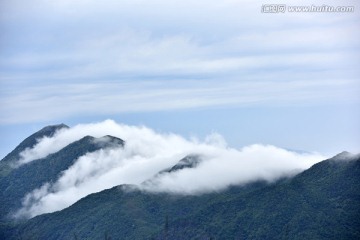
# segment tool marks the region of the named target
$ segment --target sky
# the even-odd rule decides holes
[[[196,136],[202,138],[214,132],[223,136],[231,147],[238,148],[252,144],[269,144],[283,148],[307,151],[330,155],[346,150],[356,153],[360,152],[360,54],[360,14],[358,1],[341,1],[341,6],[355,6],[354,12],[302,12],[262,13],[262,6],[267,3],[263,1],[211,0],[204,1],[126,0],[122,1],[68,0],[27,0],[1,0],[0,5],[0,138],[0,157],[4,156],[25,138],[46,125],[64,123],[70,126],[112,119],[119,123],[137,126],[144,125],[161,133],[174,133],[189,138]],[[317,5],[339,6],[339,1],[291,1],[292,5],[306,6]]]

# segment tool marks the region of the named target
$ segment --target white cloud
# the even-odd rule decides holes
[[[238,150],[234,149],[218,148],[210,154],[203,152],[202,157],[206,159],[194,169],[191,168],[169,174],[163,174],[153,181],[153,185],[146,185],[142,189],[158,192],[165,191],[180,194],[195,194],[213,191],[218,191],[230,185],[242,185],[257,180],[274,181],[280,177],[289,176],[308,168],[315,163],[325,158],[316,154],[298,154],[283,149],[268,145],[251,145]]]
[[[152,134],[152,130],[148,129],[144,127],[134,127],[115,123],[115,122],[111,120],[107,120],[99,123],[87,124],[80,124],[73,127],[69,129],[61,129],[56,132],[53,137],[45,137],[39,140],[37,144],[34,147],[26,149],[22,152],[20,154],[21,157],[19,161],[20,164],[30,162],[47,156],[60,150],[65,147],[71,143],[80,139],[86,136],[92,136],[96,138],[102,137],[108,135],[117,136],[128,139],[137,138],[144,138],[143,134],[148,136]],[[147,139],[149,141],[151,140]]]
[[[205,192],[221,190],[232,184],[243,184],[260,179],[268,181],[272,181],[283,176],[287,176],[308,168],[326,157],[316,154],[299,154],[272,146],[264,145],[252,145],[239,150],[227,147],[224,139],[216,133],[209,135],[203,142],[198,140],[188,140],[174,134],[157,133],[148,128],[123,125],[109,120],[100,123],[79,125],[59,132],[50,139],[43,139],[32,149],[33,153],[45,155],[58,150],[73,141],[87,135],[101,136],[110,134],[125,140],[125,147],[103,149],[80,157],[70,168],[63,172],[61,177],[54,183],[46,183],[40,188],[34,190],[26,195],[23,202],[23,207],[14,216],[21,217],[31,217],[41,214],[60,210],[69,206],[89,194],[122,184],[135,184],[147,191],[163,191],[181,194],[196,194]],[[151,184],[141,185],[141,183],[151,178],[160,171],[176,164],[181,158],[193,154],[201,155],[202,161],[195,169],[187,169],[169,174],[160,175]],[[44,146],[54,146],[46,151]]]

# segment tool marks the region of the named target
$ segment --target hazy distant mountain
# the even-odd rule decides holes
[[[144,186],[157,184],[157,180],[164,175],[171,173],[177,172],[184,169],[189,168],[194,168],[199,165],[201,161],[201,157],[197,155],[190,155],[181,159],[178,163],[171,167],[165,169],[157,173],[154,177],[143,182],[142,185],[144,185]]]
[[[44,183],[56,181],[61,173],[72,165],[77,158],[87,153],[111,146],[121,146],[125,144],[123,140],[109,136],[99,139],[87,136],[46,157],[7,171],[0,179],[1,200],[0,207],[2,220],[0,227],[0,239],[103,239],[107,237],[113,239],[237,239],[360,239],[360,157],[344,152],[332,158],[319,163],[292,178],[285,178],[271,184],[260,181],[242,186],[232,186],[222,191],[198,195],[175,195],[168,193],[149,193],[131,185],[122,185],[87,196],[64,210],[38,216],[29,220],[16,223],[6,218],[7,214],[21,206],[21,199],[27,192],[39,187]],[[196,167],[202,162],[200,155],[188,155],[176,164],[160,172],[148,181],[155,181],[157,176]],[[57,127],[48,127],[33,135],[19,145],[12,153],[5,157],[4,162],[16,161],[19,153],[27,147],[34,145],[39,137],[53,134]]]

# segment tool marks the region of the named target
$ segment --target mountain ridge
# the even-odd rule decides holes
[[[27,149],[27,148],[31,148],[36,145],[39,139],[43,138],[44,137],[51,137],[59,130],[63,129],[67,129],[70,128],[66,125],[62,123],[63,124],[51,125],[47,126],[41,129],[23,140],[20,144],[16,146],[14,150],[13,150],[2,159],[0,161],[0,177],[5,175],[7,174],[13,169],[12,166],[19,158],[20,157],[20,153]]]
[[[43,184],[56,181],[60,177],[61,173],[73,165],[78,158],[88,153],[109,147],[119,146],[123,147],[125,143],[124,141],[118,138],[108,136],[105,138],[95,138],[91,136],[86,136],[72,143],[55,153],[50,154],[43,158],[35,160],[12,169],[8,174],[0,178],[0,190],[1,194],[0,207],[0,218],[5,218],[11,211],[21,207],[21,199],[28,193],[35,189],[40,188]]]
[[[224,190],[191,195],[175,194],[168,192],[150,192],[140,186],[124,184],[87,195],[63,210],[38,216],[28,220],[22,219],[16,223],[7,217],[11,212],[21,207],[21,201],[25,194],[40,187],[45,183],[52,183],[81,156],[104,148],[124,147],[125,141],[120,138],[109,135],[97,138],[86,136],[43,158],[29,162],[16,168],[7,169],[8,163],[16,161],[15,154],[19,159],[19,153],[28,147],[33,147],[42,136],[52,137],[58,130],[69,128],[63,124],[45,127],[24,140],[8,155],[6,161],[0,161],[0,239],[98,239],[108,236],[118,239],[173,239],[287,239],[351,239],[360,238],[360,174],[360,156],[344,152],[314,165],[308,169],[292,177],[281,178],[271,183],[261,180],[242,185],[230,185]],[[202,161],[202,155],[190,154],[182,158],[174,165],[164,169],[142,184],[154,184],[159,176],[197,167]]]
[[[360,198],[359,180],[360,168],[360,158],[350,161],[334,161],[330,159],[321,162],[290,179],[285,179],[272,184],[258,182],[253,186],[237,187],[235,186],[218,193],[211,193],[195,196],[182,196],[165,193],[148,193],[127,185],[118,186],[96,193],[87,196],[68,208],[58,212],[37,216],[15,230],[14,235],[23,237],[30,236],[36,236],[41,239],[66,239],[73,238],[74,234],[82,239],[98,239],[106,232],[112,237],[124,239],[208,239],[212,238],[221,239],[240,239],[244,237],[252,239],[286,239],[291,235],[295,239],[309,238],[314,239],[350,239],[360,237],[360,221],[355,219],[359,216]],[[67,227],[60,232],[56,230],[59,223]],[[342,222],[341,226],[337,226],[336,222]],[[322,226],[326,221],[329,225]],[[168,220],[167,231],[165,227]],[[350,198],[355,194],[356,198]],[[351,205],[347,204],[350,200]]]
[[[9,162],[18,157],[19,154],[27,148],[31,148],[36,144],[38,140],[44,137],[52,137],[56,132],[57,131],[61,129],[67,129],[70,127],[62,123],[61,124],[51,125],[45,127],[36,132],[25,139],[17,146],[16,145],[15,149],[5,156],[0,162]],[[17,155],[16,158],[12,156]]]

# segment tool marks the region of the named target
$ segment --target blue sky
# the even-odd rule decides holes
[[[58,0],[51,1],[37,0],[3,0],[0,4],[0,130],[2,137],[0,141],[0,157],[9,152],[22,140],[30,134],[48,124],[65,123],[69,125],[99,121],[110,118],[122,123],[138,125],[142,124],[162,132],[175,132],[186,137],[197,136],[202,137],[212,132],[217,132],[224,136],[230,146],[237,147],[255,143],[272,144],[280,147],[332,154],[345,150],[360,152],[360,69],[360,35],[358,28],[360,21],[359,4],[354,1],[342,1],[341,5],[356,6],[353,13],[291,13],[265,14],[260,12],[263,1],[195,1],[135,0],[130,1]],[[327,5],[338,6],[339,1],[292,1],[292,5]]]

